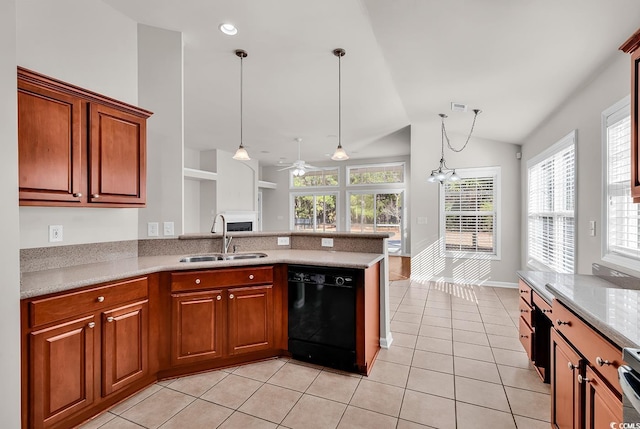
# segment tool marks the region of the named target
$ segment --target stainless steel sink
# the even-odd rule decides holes
[[[263,253],[237,253],[233,254],[227,254],[221,255],[223,260],[231,260],[252,259],[263,258],[267,256],[267,254]]]
[[[263,258],[268,255],[264,253],[243,253],[223,254],[217,253],[219,254],[208,254],[187,256],[180,259],[180,262],[190,263],[197,262],[206,262],[226,260],[233,260],[254,259]]]
[[[186,263],[195,262],[206,262],[222,260],[224,255],[220,254],[205,254],[201,255],[196,255],[183,257],[180,261],[181,262],[188,262]]]

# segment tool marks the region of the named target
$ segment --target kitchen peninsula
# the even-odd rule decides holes
[[[355,309],[356,331],[355,370],[365,374],[369,372],[380,347],[390,344],[388,309],[386,234],[326,234],[290,232],[268,233],[239,232],[234,234],[233,242],[242,252],[227,255],[232,257],[260,251],[267,256],[250,259],[233,258],[206,262],[179,262],[185,256],[218,253],[222,241],[219,235],[192,235],[174,239],[30,249],[22,251],[21,308],[22,339],[23,419],[25,427],[54,428],[77,424],[106,409],[157,380],[287,354],[287,268],[290,264],[354,269],[356,290]],[[334,240],[332,250],[322,250],[322,238]]]

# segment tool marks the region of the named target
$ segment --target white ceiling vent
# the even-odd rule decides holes
[[[467,110],[467,106],[466,104],[451,102],[451,110],[455,112],[466,112]]]

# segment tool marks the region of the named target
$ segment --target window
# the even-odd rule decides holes
[[[349,227],[350,232],[370,233],[375,232],[386,232],[391,234],[388,243],[388,251],[391,253],[398,253],[402,252],[402,224],[403,192],[375,192],[349,193],[350,210]]]
[[[336,210],[337,194],[326,194],[320,193],[318,194],[304,194],[292,195],[293,199],[294,223],[292,230],[324,231],[336,231],[336,216],[337,212]]]
[[[334,187],[338,186],[338,169],[324,169],[320,170],[308,171],[302,176],[294,176],[291,173],[292,181],[292,187],[296,188],[303,187]]]
[[[527,244],[528,264],[537,269],[548,269],[561,273],[573,273],[575,256],[575,165],[576,151],[575,147],[576,133],[573,131],[548,149],[528,162],[528,240]]]
[[[640,269],[640,206],[633,203],[631,196],[630,181],[631,174],[630,170],[631,153],[629,99],[625,98],[603,113],[604,171],[604,210],[603,217],[606,221],[603,237],[603,259],[629,268]]]
[[[347,168],[347,175],[349,179],[349,185],[391,184],[395,184],[404,183],[404,163],[395,163],[391,164],[381,164],[365,166],[355,166]]]
[[[500,172],[499,167],[477,169],[458,169],[457,172],[462,180],[451,182],[445,182],[442,186],[440,194],[441,219],[440,223],[442,248],[445,256],[465,257],[476,258],[489,257],[499,258],[498,245],[499,180]]]

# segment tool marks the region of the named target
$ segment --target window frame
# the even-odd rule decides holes
[[[315,190],[322,189],[330,189],[332,190],[339,189],[342,177],[341,176],[341,172],[339,167],[323,167],[309,172],[321,171],[323,172],[336,170],[337,181],[337,185],[326,185],[326,184],[314,186],[295,187],[294,182],[293,169],[288,170],[289,184],[289,188],[291,192],[302,192],[302,190],[309,189]]]
[[[341,218],[340,212],[341,208],[340,192],[334,189],[331,193],[330,191],[318,190],[318,188],[312,188],[315,192],[290,192],[289,197],[290,223],[289,227],[291,231],[296,231],[295,226],[295,198],[299,196],[315,196],[313,197],[331,195],[336,197],[336,232],[340,231],[341,225],[340,217]],[[308,232],[315,232],[334,233],[331,231],[321,231],[317,229],[314,216],[313,230]]]
[[[398,162],[379,163],[369,164],[347,165],[345,171],[344,184],[345,188],[352,188],[373,187],[377,188],[388,187],[394,188],[397,187],[406,187],[406,164],[403,160]],[[361,168],[389,167],[393,167],[396,166],[401,166],[403,171],[403,182],[390,182],[370,183],[350,184],[350,178],[351,170]]]
[[[573,218],[574,222],[573,239],[573,268],[572,273],[577,273],[578,247],[578,213],[577,209],[578,205],[578,152],[577,129],[574,129],[560,139],[552,145],[527,161],[526,177],[527,183],[526,210],[525,214],[526,224],[526,261],[527,267],[537,270],[556,271],[542,262],[532,258],[530,254],[529,210],[531,190],[531,184],[529,178],[530,170],[533,166],[546,160],[572,145],[574,146],[574,165],[573,188],[574,201],[573,202]],[[554,213],[559,213],[555,210]]]
[[[630,96],[626,96],[602,112],[601,119],[602,157],[602,166],[603,170],[602,179],[602,212],[601,257],[603,261],[612,263],[633,270],[640,271],[640,257],[634,258],[628,255],[624,255],[610,250],[609,245],[609,212],[608,208],[609,204],[609,188],[608,177],[609,173],[608,144],[608,126],[609,118],[616,117],[623,119],[628,116],[630,117]]]
[[[501,260],[501,227],[502,223],[501,188],[501,166],[489,166],[487,167],[457,168],[456,172],[462,179],[466,179],[484,177],[494,177],[494,183],[493,191],[494,199],[494,232],[494,253],[463,251],[458,251],[446,250],[446,235],[445,188],[444,184],[440,186],[439,193],[439,249],[440,257],[446,258],[467,259]]]

